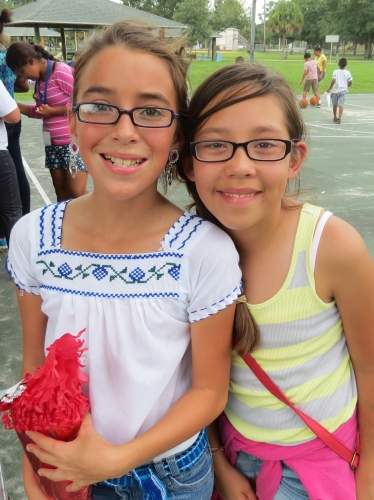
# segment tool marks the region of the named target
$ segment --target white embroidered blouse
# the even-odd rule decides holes
[[[89,392],[92,416],[96,430],[106,439],[114,444],[125,443],[153,426],[186,391],[191,383],[190,324],[216,313],[235,301],[241,291],[241,274],[237,252],[230,238],[216,226],[192,214],[184,213],[164,236],[160,251],[152,253],[130,254],[104,254],[65,250],[60,245],[66,201],[39,209],[21,218],[13,228],[7,265],[9,272],[19,289],[42,296],[42,312],[48,317],[44,347],[49,346],[55,339],[67,332],[75,333],[85,328],[86,357],[85,362],[89,377]]]

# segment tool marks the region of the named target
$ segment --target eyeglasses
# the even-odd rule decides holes
[[[127,114],[135,126],[147,128],[165,128],[170,127],[174,119],[178,119],[180,115],[169,109],[156,107],[138,107],[128,110],[122,109],[114,105],[103,103],[81,103],[73,107],[73,111],[77,114],[78,120],[84,123],[110,125],[116,124],[122,115]]]
[[[224,162],[230,160],[234,155],[238,148],[243,147],[249,159],[257,161],[278,161],[283,159],[291,152],[293,144],[298,140],[268,139],[259,139],[238,143],[230,141],[212,140],[196,141],[190,143],[190,151],[194,158],[203,162]]]

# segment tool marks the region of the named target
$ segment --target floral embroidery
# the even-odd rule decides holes
[[[64,263],[64,264],[58,267],[58,269],[57,269],[61,277],[68,277],[73,271],[70,266],[66,263]],[[51,267],[54,267],[54,265],[52,262],[50,263]],[[43,274],[45,274],[44,271]]]
[[[56,264],[52,260],[48,261],[39,259],[36,263],[43,266],[42,271],[43,275],[50,273],[54,278],[65,279],[72,281],[79,277],[85,279],[91,276],[100,281],[109,278],[109,283],[117,279],[127,284],[142,284],[147,283],[153,279],[158,280],[169,275],[177,282],[180,277],[180,265],[173,262],[167,262],[159,266],[155,265],[147,269],[143,269],[138,266],[131,270],[126,266],[119,270],[110,264],[101,264],[91,263],[87,265],[80,264],[73,269],[66,261],[56,268]]]

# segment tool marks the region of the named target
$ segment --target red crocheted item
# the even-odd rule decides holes
[[[48,353],[44,363],[32,374],[26,374],[24,381],[26,387],[20,396],[9,402],[0,402],[0,411],[4,412],[2,419],[5,427],[16,431],[24,447],[31,441],[25,434],[26,430],[37,431],[54,438],[65,441],[73,440],[78,432],[83,418],[89,410],[89,400],[83,392],[83,387],[87,381],[87,376],[81,372],[82,365],[80,359],[84,351],[83,345],[84,341],[80,337],[83,331],[74,336],[68,332],[58,339],[47,349]],[[61,500],[86,500],[90,498],[88,487],[77,493],[68,493],[64,490],[69,483],[63,482],[55,483],[45,478],[40,478],[43,488],[48,496]],[[25,450],[35,471],[45,466],[32,454]]]

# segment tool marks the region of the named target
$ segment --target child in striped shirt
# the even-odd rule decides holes
[[[185,179],[200,215],[227,229],[239,251],[246,295],[239,307],[247,306],[258,326],[259,336],[237,339],[233,353],[228,403],[220,420],[221,443],[213,429],[211,438],[218,489],[225,499],[296,500],[349,500],[374,498],[374,370],[374,265],[361,238],[353,227],[319,207],[285,197],[288,184],[297,178],[307,153],[304,125],[291,90],[283,79],[260,66],[242,64],[224,67],[208,78],[197,90],[191,100],[189,110],[191,122],[183,169],[179,172]],[[267,374],[295,406],[307,416],[308,423],[276,393],[266,379]],[[357,466],[356,439],[358,427],[360,432],[361,460],[355,474],[352,469]],[[312,417],[317,425],[316,433],[308,426]]]
[[[70,146],[71,138],[67,113],[71,103],[74,81],[72,68],[66,64],[55,60],[50,54],[41,47],[24,42],[16,42],[9,47],[6,57],[7,64],[17,75],[25,77],[36,82],[34,97],[37,104],[31,105],[19,103],[19,107],[22,113],[33,118],[39,118],[43,120],[43,135],[46,158],[46,166],[50,171],[56,194],[57,202],[80,196],[85,192],[86,180],[86,169],[79,155],[75,153],[74,147]]]

